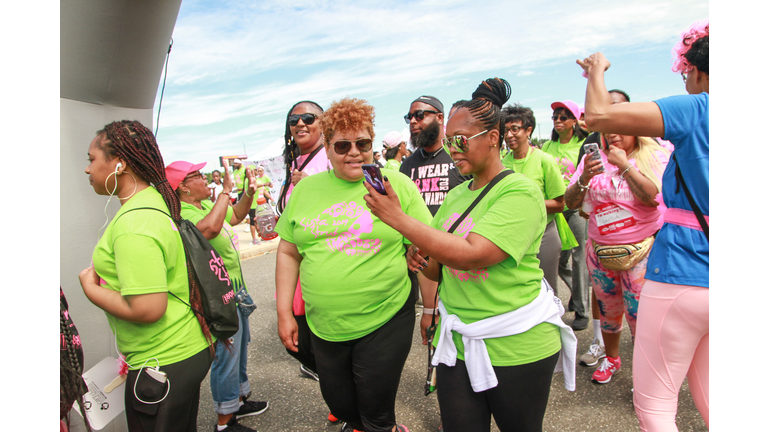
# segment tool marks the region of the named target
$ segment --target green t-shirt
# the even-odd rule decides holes
[[[264,192],[267,188],[266,185],[272,181],[266,174],[262,177],[256,177],[256,181],[257,193],[254,197],[252,202],[251,209],[255,209],[259,206],[257,202],[259,197],[264,197]],[[246,177],[243,185],[244,189],[242,190],[247,190],[249,186],[249,179]]]
[[[229,223],[233,215],[233,208],[229,205],[228,207],[222,229],[218,235],[209,241],[211,245],[218,253],[221,256],[230,279],[232,281],[234,292],[238,292],[240,288],[245,287],[239,256],[239,247],[238,236],[233,228]],[[181,204],[181,217],[187,219],[196,224],[208,215],[215,204],[206,200],[200,202],[204,209],[200,209],[191,204],[183,202]]]
[[[553,199],[564,195],[566,187],[561,180],[562,176],[557,164],[550,155],[534,147],[530,147],[530,151],[523,159],[515,159],[513,152],[509,152],[502,160],[504,166],[533,180],[542,192],[545,200]],[[546,224],[550,222],[555,218],[556,214],[547,214]]]
[[[548,141],[543,145],[541,150],[553,157],[560,170],[563,182],[566,187],[570,184],[571,177],[575,172],[578,165],[578,157],[580,149],[585,139],[579,139],[575,133],[568,144],[560,144],[559,141]]]
[[[170,213],[160,194],[154,188],[150,187],[137,193],[121,207],[97,244],[92,257],[96,273],[102,278],[101,286],[120,292],[122,296],[171,292],[189,304],[189,291],[186,261],[182,242],[176,226],[169,217],[153,210],[136,210],[119,217],[132,208],[151,207]],[[198,321],[189,306],[169,295],[166,312],[157,322],[149,324],[128,322],[107,314],[115,333],[119,349],[132,369],[139,369],[147,359],[157,358],[161,366],[179,362],[196,354],[208,346]]]
[[[457,315],[462,322],[467,324],[515,310],[530,303],[539,295],[543,276],[537,257],[543,233],[546,214],[542,195],[533,181],[519,174],[511,174],[503,179],[487,194],[461,223],[453,234],[464,237],[473,232],[486,238],[509,254],[509,258],[490,267],[465,271],[443,266],[439,295],[448,313]],[[493,366],[509,366],[531,363],[555,354],[561,347],[558,327],[548,323],[541,323],[524,333],[505,337],[484,339]],[[432,221],[432,226],[446,232],[483,190],[471,191],[468,187],[470,182],[466,182],[450,191]],[[454,331],[452,336],[458,351],[458,358],[464,361],[464,348],[460,334]]]
[[[325,340],[337,342],[357,339],[374,331],[390,320],[405,303],[410,293],[411,284],[407,272],[403,245],[409,242],[399,233],[384,223],[370,212],[363,198],[367,193],[362,181],[350,182],[336,178],[333,170],[307,177],[297,184],[276,228],[282,240],[295,244],[302,257],[299,272],[308,325],[315,334]],[[398,197],[405,213],[427,224],[431,223],[431,215],[414,183],[406,175],[382,168],[382,174],[387,176]]]
[[[243,192],[244,188],[243,186],[246,179],[245,170],[245,165],[241,164],[240,169],[233,169],[232,173],[235,185],[239,192]]]
[[[399,172],[401,164],[401,162],[400,162],[395,159],[391,159],[387,160],[384,166],[385,169],[388,169]]]

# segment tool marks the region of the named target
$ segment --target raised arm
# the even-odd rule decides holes
[[[588,79],[585,102],[585,120],[591,130],[635,136],[664,137],[663,117],[659,108],[654,102],[648,102],[613,104],[605,85],[604,78],[605,71],[610,67],[610,62],[599,52],[577,62],[587,73]]]
[[[202,219],[196,223],[197,227],[209,241],[219,235],[222,229],[230,202],[229,194],[232,189],[232,182],[228,175],[227,169],[225,165],[223,180],[223,189],[216,198],[216,200],[210,212]],[[236,215],[233,215],[233,221]],[[221,199],[224,196],[224,200]]]

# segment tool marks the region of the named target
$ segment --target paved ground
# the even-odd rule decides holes
[[[249,320],[252,339],[249,351],[249,373],[254,399],[270,401],[270,409],[258,416],[243,418],[241,423],[262,432],[304,431],[335,432],[341,428],[326,421],[328,410],[322,399],[317,382],[303,377],[299,371],[299,363],[287,354],[277,335],[274,290],[275,251],[278,239],[255,246],[248,245],[251,235],[244,232],[245,224],[237,226],[246,282],[258,307]],[[628,431],[639,430],[632,403],[632,351],[628,327],[625,326],[620,353],[623,363],[622,371],[607,385],[595,385],[589,380],[594,369],[577,365],[577,382],[575,393],[564,390],[562,374],[555,374],[544,424],[544,431]],[[398,422],[403,423],[413,432],[437,432],[440,422],[436,393],[423,397],[423,383],[426,371],[426,348],[420,344],[420,336],[415,322],[412,349],[404,370],[399,389],[396,408]],[[681,391],[677,421],[679,431],[707,431],[694,405],[686,383]],[[210,394],[210,385],[207,377],[202,385],[197,430],[208,431],[213,430],[216,419]],[[593,337],[591,328],[576,333],[579,340],[578,354],[585,352]],[[567,288],[560,282],[560,297],[567,305]],[[566,313],[564,319],[568,324],[573,318],[573,313]],[[494,424],[492,431],[498,431]]]

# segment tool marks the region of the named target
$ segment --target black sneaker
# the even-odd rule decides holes
[[[319,381],[319,375],[314,371],[302,364],[300,366],[300,372],[307,376],[309,378],[311,378],[317,381]]]
[[[577,315],[571,324],[572,329],[578,331],[586,329],[589,323],[589,319],[586,317],[582,317]]]
[[[264,401],[254,401],[244,400],[243,404],[238,411],[234,413],[236,417],[244,417],[258,415],[264,412],[268,409],[268,402]]]
[[[237,421],[237,416],[233,415],[226,425],[227,427],[221,432],[257,432],[257,430],[248,427],[241,424]],[[218,427],[214,425],[214,432],[218,432]]]

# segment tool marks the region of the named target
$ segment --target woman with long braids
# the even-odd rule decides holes
[[[578,61],[588,76],[586,95],[586,120],[594,130],[646,136],[660,137],[674,144],[674,151],[662,177],[662,193],[665,205],[664,222],[648,258],[646,279],[638,312],[633,364],[634,404],[642,431],[676,431],[675,419],[680,388],[686,376],[693,400],[708,427],[709,424],[709,107],[709,22],[705,20],[695,23],[681,35],[681,39],[673,50],[673,72],[681,74],[688,95],[673,96],[650,102],[612,104],[604,82],[604,75],[611,64],[600,52]]]
[[[505,133],[505,118],[501,107],[509,99],[511,90],[507,80],[494,78],[483,81],[468,101],[462,101],[448,121],[444,144],[461,175],[471,175],[473,179],[451,190],[429,226],[405,214],[390,183],[385,181],[387,195],[381,195],[369,186],[365,199],[372,213],[413,243],[408,251],[409,267],[440,283],[438,306],[432,305],[435,296],[424,295],[424,313],[437,306],[440,313],[440,323],[434,341],[436,348],[432,364],[437,366],[438,399],[444,431],[489,431],[492,416],[500,431],[541,431],[553,374],[562,349],[565,365],[566,388],[575,391],[575,361],[576,339],[572,330],[562,322],[563,308],[544,278],[536,257],[542,240],[547,216],[543,195],[537,185],[527,177],[506,170],[499,155]],[[446,232],[458,224],[455,232]]]
[[[79,334],[70,315],[67,300],[60,286],[60,426],[61,432],[67,432],[69,428],[69,412],[76,401],[81,413],[85,412],[83,396],[88,390],[86,383],[82,377],[84,354]],[[90,424],[87,416],[83,416],[84,421],[87,432],[91,431]]]
[[[85,171],[95,192],[100,195],[117,196],[122,205],[98,242],[92,257],[93,264],[78,275],[86,297],[105,312],[116,339],[116,344],[129,370],[125,387],[125,407],[128,426],[130,431],[196,431],[200,384],[211,366],[214,340],[202,316],[197,316],[185,302],[198,310],[202,310],[199,288],[174,221],[180,219],[180,201],[167,179],[163,160],[152,132],[137,121],[120,121],[107,124],[91,142],[88,151],[89,164]],[[169,217],[157,211],[142,208],[150,207],[168,213]],[[159,366],[159,372],[146,370]]]
[[[278,212],[283,212],[294,187],[300,181],[310,175],[329,170],[330,166],[324,145],[324,141],[319,119],[323,113],[322,107],[317,103],[310,101],[302,101],[297,103],[289,110],[286,120],[284,157],[286,170],[286,179],[281,191],[278,201]],[[316,380],[318,379],[317,370],[310,334],[305,315],[305,305],[302,295],[300,278],[297,284],[293,304],[293,312],[298,325],[298,331],[299,343],[296,351],[288,350],[286,351],[301,363],[300,370],[303,374]],[[335,417],[329,415],[329,420],[336,421]]]

